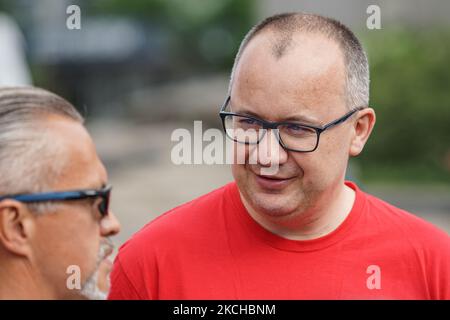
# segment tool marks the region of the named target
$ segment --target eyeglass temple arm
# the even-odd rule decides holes
[[[55,192],[51,192],[31,194],[22,194],[10,196],[0,196],[0,201],[6,199],[11,199],[16,200],[22,202],[28,202],[49,201],[68,200],[92,197],[95,197],[103,194],[107,192],[111,189],[111,186],[107,186],[101,190],[83,190],[73,191]]]
[[[328,124],[321,128],[320,129],[319,127],[320,131],[324,131],[345,121],[349,118],[355,113],[365,108],[363,105],[362,107],[358,107],[353,110],[349,112],[341,118],[334,121]]]
[[[222,106],[220,110],[220,112],[224,112],[227,106],[229,101],[231,98],[232,97],[228,96]]]
[[[29,194],[25,194],[13,196],[6,196],[0,197],[0,201],[6,199],[11,199],[16,200],[22,202],[35,202],[48,201],[67,200],[76,199],[80,197],[80,196],[84,196],[88,197],[88,195],[75,191],[68,191],[70,192],[56,193],[51,193]]]

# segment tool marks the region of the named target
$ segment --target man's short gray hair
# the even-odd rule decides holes
[[[345,81],[347,94],[346,95],[347,108],[353,108],[361,106],[368,106],[369,102],[369,68],[367,56],[358,39],[350,29],[338,21],[334,19],[313,14],[299,13],[287,13],[274,15],[265,19],[253,27],[246,35],[242,41],[234,62],[231,74],[229,89],[229,95],[231,92],[231,87],[233,82],[236,69],[244,50],[249,42],[259,33],[267,29],[272,30],[276,32],[276,40],[272,48],[272,52],[277,59],[284,54],[291,43],[293,34],[300,32],[313,33],[321,34],[337,42],[343,53],[346,72],[346,77]]]
[[[57,115],[83,123],[83,118],[69,102],[57,95],[45,90],[34,87],[0,87],[0,195],[36,192],[44,191],[49,188],[51,183],[56,179],[66,161],[60,158],[59,146],[53,142],[45,127],[45,117],[51,115]]]

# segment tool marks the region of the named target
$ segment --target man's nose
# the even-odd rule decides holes
[[[112,211],[111,211],[101,220],[100,224],[100,228],[101,236],[102,236],[106,237],[115,235],[119,233],[120,231],[121,225]]]
[[[264,167],[273,166],[278,166],[286,162],[288,157],[286,150],[281,146],[277,136],[277,131],[272,129],[268,129],[262,139],[259,143],[257,149],[258,156],[257,161],[259,165]]]

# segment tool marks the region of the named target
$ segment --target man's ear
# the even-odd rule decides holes
[[[376,117],[375,112],[372,108],[365,108],[358,112],[358,117],[354,123],[354,133],[350,144],[349,155],[351,156],[355,156],[359,155],[362,151],[372,131],[376,121]]]
[[[25,205],[17,201],[9,199],[6,199],[0,202],[0,244],[8,251],[13,254],[23,256],[30,256],[31,252],[30,240],[34,224],[32,214]]]

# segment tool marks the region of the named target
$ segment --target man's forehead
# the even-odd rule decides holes
[[[288,47],[281,56],[273,53],[279,45],[280,39],[278,39],[277,33],[265,32],[254,37],[247,45],[241,57],[238,68],[249,70],[253,68],[262,71],[267,70],[267,68],[260,68],[273,66],[278,70],[283,71],[288,75],[294,73],[300,75],[318,76],[326,72],[332,67],[344,69],[344,58],[341,50],[337,42],[319,33],[295,33],[289,41]]]
[[[232,93],[241,105],[245,104],[251,106],[261,105],[262,101],[266,101],[271,105],[286,106],[290,107],[295,106],[299,107],[297,113],[303,109],[325,107],[337,107],[336,104],[345,104],[345,71],[342,54],[337,44],[321,35],[301,34],[293,37],[290,49],[280,58],[274,57],[270,50],[271,42],[271,36],[259,35],[252,39],[245,50],[237,67],[232,87]]]

